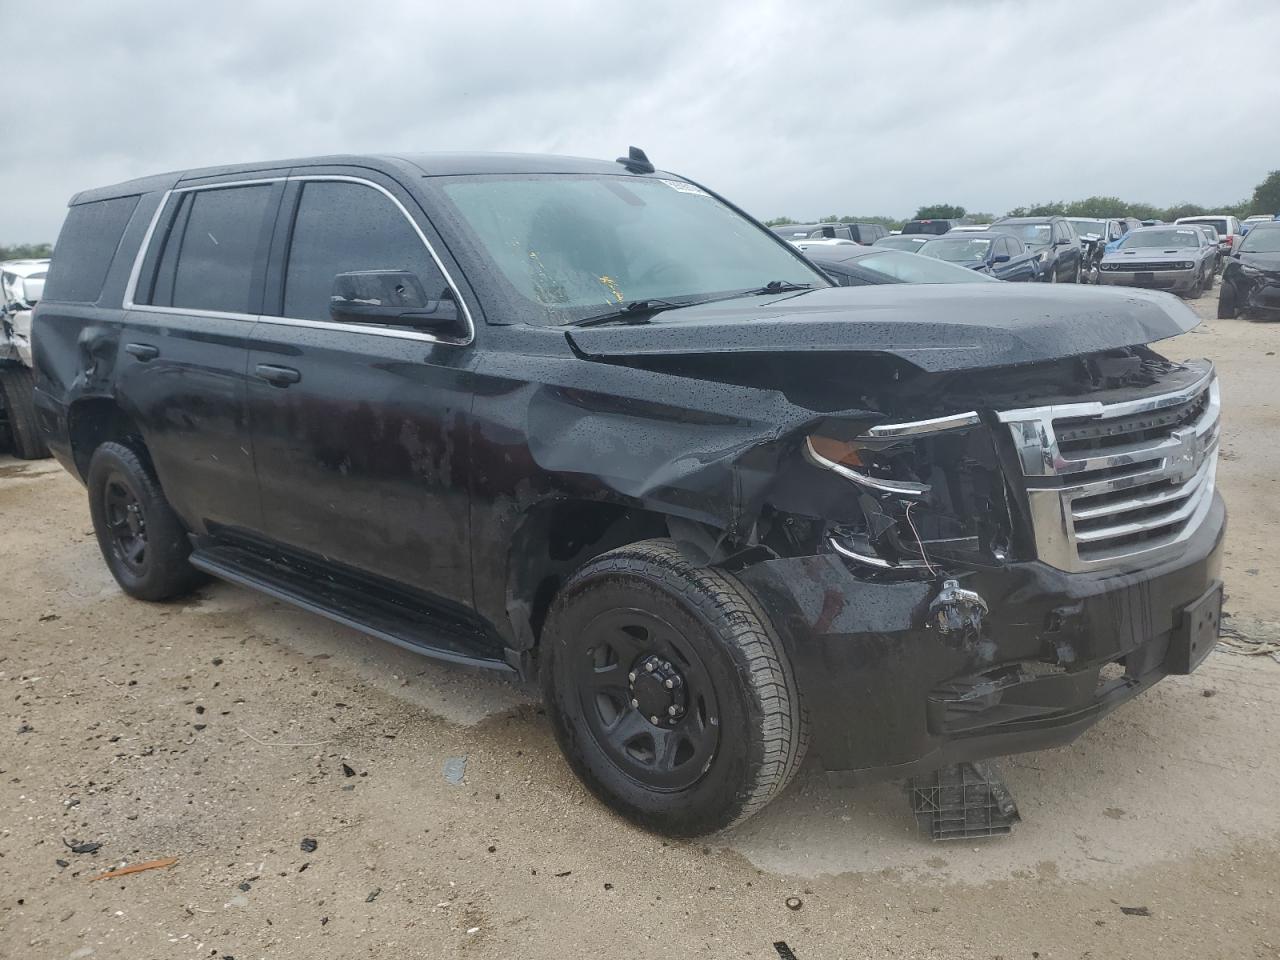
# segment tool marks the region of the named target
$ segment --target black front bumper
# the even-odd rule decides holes
[[[1217,493],[1209,514],[1180,555],[1141,571],[1069,574],[1035,561],[953,574],[965,589],[980,593],[990,608],[980,634],[964,639],[942,636],[928,619],[928,607],[940,590],[937,581],[880,582],[862,577],[834,554],[775,560],[755,565],[737,574],[764,602],[788,646],[812,729],[814,749],[834,781],[853,784],[914,776],[945,765],[1067,744],[1108,712],[1180,667],[1169,649],[1187,607],[1203,597],[1218,578],[1226,512]]]

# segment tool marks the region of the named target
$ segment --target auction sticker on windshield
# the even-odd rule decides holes
[[[704,196],[711,196],[708,192],[693,184],[684,181],[668,179],[660,179],[661,182],[680,192],[685,193]]]

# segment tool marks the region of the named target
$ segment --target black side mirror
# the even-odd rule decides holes
[[[458,306],[450,294],[447,298],[428,299],[417,276],[406,271],[378,270],[338,274],[335,278],[330,304],[330,314],[333,320],[346,323],[390,325],[429,329],[458,325],[460,317]]]
[[[991,262],[994,264],[1008,263],[1011,259],[1009,254],[998,254],[992,257]]]

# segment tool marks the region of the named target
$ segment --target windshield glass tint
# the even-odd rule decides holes
[[[886,247],[891,249],[917,251],[922,245],[930,239],[926,236],[914,236],[892,235],[877,239],[872,246],[879,247]]]
[[[1014,234],[1027,245],[1047,245],[1051,243],[1052,232],[1050,223],[1002,223],[995,226],[999,231]]]
[[[1093,234],[1100,237],[1106,233],[1105,223],[1100,221],[1086,220],[1070,220],[1077,233],[1082,237],[1087,234]]]
[[[1204,219],[1186,220],[1182,223],[1197,223],[1210,224],[1215,228],[1219,235],[1225,235],[1230,232],[1226,218],[1215,218],[1213,219]]]
[[[758,288],[772,280],[822,286],[830,285],[796,253],[704,191],[682,181],[624,176],[549,175],[545,176],[486,176],[445,182],[442,189],[488,260],[527,305],[521,318],[540,323],[564,323],[600,313],[629,302],[648,299],[690,301]]]
[[[1240,247],[1240,252],[1259,253],[1280,253],[1280,226],[1262,228],[1254,225]]]
[[[1127,235],[1120,245],[1125,248],[1148,247],[1174,248],[1178,249],[1199,247],[1203,235],[1190,226],[1176,229],[1155,229],[1134,231]]]
[[[955,262],[984,260],[990,247],[990,239],[945,238],[931,241],[923,246],[919,252],[938,259]]]
[[[917,283],[960,283],[976,281],[991,281],[989,277],[969,269],[910,253],[892,250],[886,250],[857,258],[852,263],[862,270],[875,272],[902,282]]]

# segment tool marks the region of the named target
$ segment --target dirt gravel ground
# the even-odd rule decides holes
[[[1026,821],[1009,838],[935,846],[916,833],[900,786],[835,791],[811,768],[765,813],[728,835],[697,843],[665,842],[614,818],[577,784],[560,758],[532,690],[414,656],[241,589],[215,583],[181,604],[149,605],[124,598],[99,560],[81,487],[52,464],[0,461],[0,958],[573,958],[773,958],[781,940],[800,958],[1247,958],[1280,956],[1280,662],[1218,651],[1190,678],[1172,678],[1113,714],[1070,747],[1011,759],[1003,765]],[[1195,304],[1207,324],[1163,348],[1171,357],[1210,356],[1224,377],[1225,428],[1220,482],[1232,513],[1226,564],[1229,623],[1250,636],[1274,636],[1280,627],[1280,567],[1274,560],[1280,517],[1276,384],[1280,377],[1280,326],[1211,319],[1217,290]],[[94,881],[102,871],[158,858],[177,858],[168,868]],[[446,779],[446,766],[465,756],[462,782]]]

